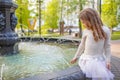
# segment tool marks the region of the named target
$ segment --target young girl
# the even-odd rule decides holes
[[[86,76],[86,77],[91,78],[93,79],[91,80],[113,80],[114,76],[111,72],[110,69],[111,50],[110,49],[110,29],[109,31],[108,27],[103,26],[103,24],[101,20],[99,15],[98,14],[94,9],[88,8],[81,11],[80,15],[80,19],[83,24],[84,25],[86,29],[84,30],[80,45],[79,46],[77,51],[74,57],[71,61],[72,64],[76,62],[79,57],[79,61],[78,63],[81,69]]]

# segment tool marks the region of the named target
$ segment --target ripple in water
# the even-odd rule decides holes
[[[19,44],[20,53],[12,56],[8,56],[0,57],[0,65],[5,64],[3,76],[4,80],[15,80],[19,78],[32,76],[35,75],[42,73],[57,71],[62,70],[64,69],[72,66],[69,62],[74,55],[76,51],[77,48],[72,46],[63,44],[63,45],[47,43],[46,45],[46,43],[28,42],[23,42]]]

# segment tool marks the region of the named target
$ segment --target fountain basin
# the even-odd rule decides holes
[[[1,63],[0,62],[1,66],[4,62],[5,66],[4,68],[3,79],[6,80],[16,80],[22,78],[22,79],[28,77],[35,76],[39,74],[43,74],[57,71],[58,72],[65,69],[69,68],[73,68],[71,67],[75,65],[71,65],[69,62],[72,58],[73,57],[75,52],[76,52],[77,46],[74,44],[77,44],[77,42],[70,42],[70,40],[50,38],[20,38],[19,41],[20,41],[18,46],[19,48],[19,54],[17,54],[10,56],[2,56],[0,57]],[[60,74],[62,74],[61,72]]]

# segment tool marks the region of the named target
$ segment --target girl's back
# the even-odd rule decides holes
[[[84,53],[88,55],[95,55],[93,56],[98,55],[103,55],[105,43],[105,42],[104,38],[103,40],[100,40],[96,42],[94,39],[94,37],[91,30],[85,30],[84,32],[87,37],[86,36],[85,47]],[[106,34],[108,34],[110,32],[108,28],[104,26],[103,25],[103,29]],[[110,36],[109,35],[109,37],[110,37]]]

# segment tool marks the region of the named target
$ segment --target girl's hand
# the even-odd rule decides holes
[[[106,65],[107,69],[111,70],[109,69],[111,69],[111,65],[110,62],[107,62]]]
[[[77,58],[73,58],[70,62],[72,64],[74,64],[77,60]]]

